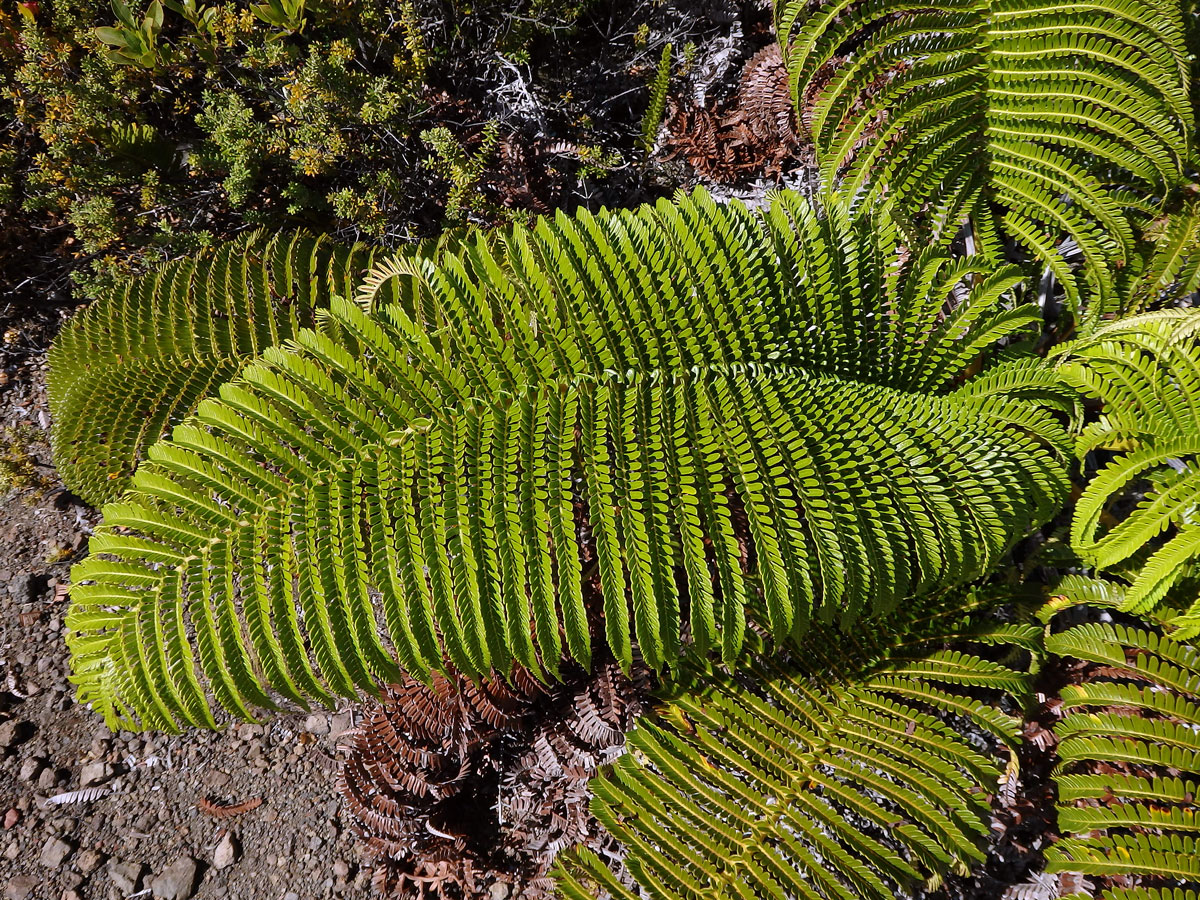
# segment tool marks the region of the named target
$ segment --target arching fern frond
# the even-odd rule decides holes
[[[827,184],[841,180],[848,194],[867,207],[889,200],[949,237],[966,216],[973,216],[975,237],[982,248],[995,253],[1003,239],[1014,240],[1066,281],[1069,294],[1080,294],[1061,256],[1070,243],[1082,256],[1098,310],[1119,306],[1114,274],[1132,256],[1141,211],[1180,186],[1191,153],[1188,56],[1179,6],[1138,0],[1063,3],[1040,0],[955,0],[930,5],[903,0],[777,0],[776,22],[801,120],[812,136]]]
[[[664,900],[716,897],[890,900],[982,861],[990,816],[988,798],[1002,776],[996,748],[1019,743],[1019,721],[1001,710],[1006,695],[1022,704],[1027,694],[1028,651],[1041,647],[1040,626],[1004,624],[987,614],[990,604],[960,596],[883,620],[867,620],[854,636],[817,628],[791,652],[764,654],[737,674],[700,675],[677,690],[627,737],[629,752],[593,784],[593,812],[625,849],[624,864],[645,897]],[[632,897],[603,860],[586,850],[559,856],[557,876],[560,897]],[[984,614],[968,614],[975,604]]]
[[[1200,889],[1200,824],[1194,800],[1200,791],[1200,655],[1192,645],[1168,639],[1156,627],[1095,623],[1075,627],[1047,638],[1047,651],[1086,662],[1082,683],[1064,686],[1061,696],[1066,715],[1055,728],[1060,761],[1054,774],[1058,792],[1058,825],[1064,837],[1047,850],[1048,872],[1078,872],[1097,879],[1104,900],[1146,900],[1190,896]]]
[[[818,215],[796,195],[780,196],[761,214],[697,194],[635,211],[561,216],[422,265],[420,314],[397,303],[371,318],[350,300],[332,302],[323,333],[302,330],[285,348],[271,348],[150,453],[123,502],[108,505],[89,560],[74,568],[70,642],[78,694],[123,728],[212,722],[211,701],[243,717],[283,696],[302,703],[450,665],[464,672],[508,671],[513,662],[552,675],[563,652],[586,664],[591,654],[586,598],[602,597],[605,637],[620,663],[630,665],[633,641],[652,668],[676,663],[684,624],[701,651],[717,646],[728,661],[740,653],[746,603],[761,596],[775,638],[802,631],[812,617],[849,623],[867,610],[978,575],[1029,527],[1055,512],[1064,497],[1063,428],[1034,396],[1054,379],[1036,360],[1006,359],[960,387],[955,380],[998,339],[1023,328],[1035,313],[1002,302],[1014,272],[980,273],[974,263],[918,254],[898,273],[896,249],[868,221]]]
[[[1153,609],[1184,576],[1192,572],[1200,555],[1200,310],[1168,310],[1119,321],[1097,331],[1091,338],[1068,346],[1058,371],[1066,381],[1083,393],[1103,402],[1100,418],[1081,432],[1076,450],[1081,457],[1095,450],[1117,451],[1117,455],[1091,481],[1076,505],[1071,534],[1072,547],[1088,562],[1102,570],[1133,563],[1135,574],[1125,597],[1124,609],[1136,612]],[[1195,606],[1177,621],[1181,638],[1200,633],[1200,607]],[[1127,503],[1134,491],[1141,497],[1122,520],[1105,519],[1112,509]]]
[[[340,247],[323,238],[297,232],[270,236],[257,231],[199,257],[168,264],[129,282],[122,290],[104,295],[65,327],[50,351],[49,400],[55,426],[52,435],[55,462],[65,485],[95,506],[119,496],[149,445],[193,411],[201,399],[235,376],[246,362],[314,323],[314,311],[327,305],[332,294],[347,294],[359,271],[369,263],[372,253],[363,247]]]

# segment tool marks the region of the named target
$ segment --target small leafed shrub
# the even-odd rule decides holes
[[[11,116],[11,144],[20,139],[34,148],[18,160],[8,141],[0,142],[0,202],[15,202],[69,221],[95,272],[147,246],[160,245],[173,254],[189,248],[178,233],[204,231],[223,236],[249,225],[300,225],[327,231],[351,228],[376,238],[411,221],[430,202],[422,130],[431,126],[430,113],[449,96],[430,82],[453,79],[454,69],[501,52],[518,59],[538,36],[568,33],[583,7],[580,3],[525,1],[510,9],[492,1],[470,9],[380,0],[275,0],[251,5],[231,1],[161,0],[128,6],[121,0],[58,0],[20,5],[25,14],[0,16],[0,111]],[[491,27],[499,21],[522,22],[516,29]],[[83,280],[97,288],[109,280]]]

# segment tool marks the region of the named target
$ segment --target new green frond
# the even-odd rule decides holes
[[[1135,255],[1135,228],[1149,199],[1151,208],[1181,185],[1190,156],[1189,64],[1180,7],[1139,0],[1102,0],[1092,3],[1027,0],[957,0],[928,7],[900,0],[841,0],[819,4],[801,0],[778,0],[775,16],[801,121],[814,140],[826,183],[841,183],[846,194],[865,207],[891,201],[947,238],[969,216],[987,253],[999,253],[995,232],[1015,241],[1067,283],[1070,297],[1080,293],[1063,255],[1080,253],[1094,312],[1118,308],[1117,272]],[[1154,283],[1171,268],[1172,246],[1184,241],[1190,225],[1179,222],[1147,272]]]
[[[1200,352],[1200,311],[1171,310],[1120,320],[1097,331],[1091,338],[1069,346],[1058,369],[1063,379],[1081,392],[1102,402],[1101,417],[1082,431],[1076,449],[1081,458],[1094,451],[1112,451],[1116,456],[1094,476],[1076,505],[1071,534],[1072,547],[1089,563],[1103,570],[1121,566],[1134,572],[1122,607],[1133,612],[1147,612],[1163,601],[1182,578],[1192,573],[1200,554]],[[1176,620],[1180,638],[1200,633],[1199,606]],[[1133,508],[1118,521],[1109,513],[1133,499]]]

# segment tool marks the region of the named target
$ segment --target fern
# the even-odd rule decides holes
[[[1097,312],[1121,305],[1116,272],[1136,254],[1136,224],[1182,184],[1190,155],[1189,61],[1180,7],[1141,0],[1053,3],[1036,0],[960,0],[929,6],[902,0],[841,0],[819,4],[803,0],[778,0],[777,25],[801,119],[815,143],[824,178],[831,185],[840,175],[846,191],[868,207],[887,200],[947,236],[970,215],[977,245],[998,257],[1004,240],[1016,241],[1059,278],[1078,307],[1082,291],[1065,256],[1080,253]]]
[[[981,861],[990,817],[989,797],[1002,773],[986,745],[1016,747],[1020,721],[1001,711],[1002,697],[1024,702],[1027,692],[1026,669],[1009,667],[1009,656],[1028,663],[1042,638],[1036,625],[1005,625],[986,615],[967,615],[989,606],[982,597],[961,596],[907,610],[903,615],[867,621],[854,637],[826,628],[815,629],[792,653],[761,655],[745,672],[712,676],[702,672],[628,735],[629,752],[594,784],[593,813],[625,848],[625,865],[645,896],[662,900],[706,897],[891,899]],[[564,898],[637,897],[591,851],[577,851],[558,860],[558,892]]]
[[[1094,674],[1061,690],[1065,716],[1055,729],[1060,760],[1056,772],[1059,830],[1065,837],[1047,850],[1047,870],[1096,876],[1106,886],[1099,896],[1113,900],[1150,900],[1193,896],[1200,887],[1200,820],[1196,816],[1195,798],[1200,788],[1200,656],[1192,645],[1166,639],[1159,628],[1093,622],[1047,637],[1048,652],[1094,664]]]
[[[586,664],[591,654],[584,598],[601,597],[607,642],[624,667],[631,663],[634,640],[652,668],[675,664],[685,628],[701,652],[716,645],[728,661],[741,652],[745,604],[761,594],[774,637],[802,632],[811,618],[848,624],[867,611],[974,576],[988,568],[1025,529],[1055,512],[1064,496],[1063,430],[1036,394],[1054,380],[1039,360],[1010,355],[960,385],[963,370],[999,339],[1023,329],[1037,313],[1000,302],[1019,276],[921,252],[898,271],[893,232],[835,210],[822,218],[794,194],[781,195],[761,214],[697,194],[632,212],[560,216],[423,264],[414,303],[391,305],[372,318],[351,301],[333,300],[322,332],[302,330],[284,348],[270,348],[149,453],[124,500],[107,506],[88,560],[74,568],[69,640],[78,694],[120,728],[214,724],[212,702],[242,717],[287,697],[302,704],[450,665],[465,672],[508,671],[513,661],[551,677],[563,652]]]
[[[358,269],[368,264],[372,254],[363,247],[340,248],[325,238],[295,232],[268,236],[258,231],[200,257],[169,264],[131,282],[121,291],[105,295],[69,324],[58,337],[50,353],[49,400],[54,423],[53,451],[64,484],[95,506],[119,496],[149,446],[195,409],[200,400],[234,377],[248,360],[315,323],[314,311],[327,305],[332,294],[346,294]]]
[[[672,54],[672,44],[668,43],[662,49],[653,80],[651,81],[649,102],[641,123],[641,133],[640,146],[647,157],[653,150],[663,123],[671,72]]]
[[[1117,451],[1117,456],[1090,481],[1075,509],[1071,533],[1072,547],[1089,563],[1102,569],[1134,564],[1132,583],[1125,595],[1124,609],[1140,613],[1154,608],[1200,559],[1200,343],[1200,311],[1170,310],[1119,321],[1098,330],[1091,338],[1068,346],[1059,370],[1065,380],[1082,392],[1103,402],[1102,415],[1082,431],[1075,451],[1082,457],[1095,450]],[[1102,530],[1107,511],[1125,502],[1132,490],[1146,485],[1144,495],[1123,519]],[[1180,638],[1200,634],[1199,605],[1177,620]]]
[[[1141,313],[1155,306],[1178,301],[1200,290],[1200,207],[1193,196],[1178,209],[1160,217],[1147,225],[1143,235],[1146,239],[1141,252],[1123,274],[1123,309],[1127,315]]]

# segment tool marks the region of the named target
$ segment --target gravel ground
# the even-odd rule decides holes
[[[23,486],[0,492],[0,896],[5,900],[113,900],[131,897],[177,900],[184,898],[355,898],[367,896],[368,873],[362,871],[355,835],[342,824],[334,789],[337,736],[353,725],[353,709],[284,715],[262,726],[245,724],[215,733],[192,731],[182,735],[111,733],[93,713],[74,702],[62,632],[67,603],[65,586],[70,565],[82,557],[96,513],[63,489],[50,466],[43,359],[34,355],[0,397],[0,452],[30,472]],[[239,804],[260,799],[260,806],[234,816],[218,817],[199,809],[197,803]],[[85,790],[78,802],[49,804],[46,799]]]

